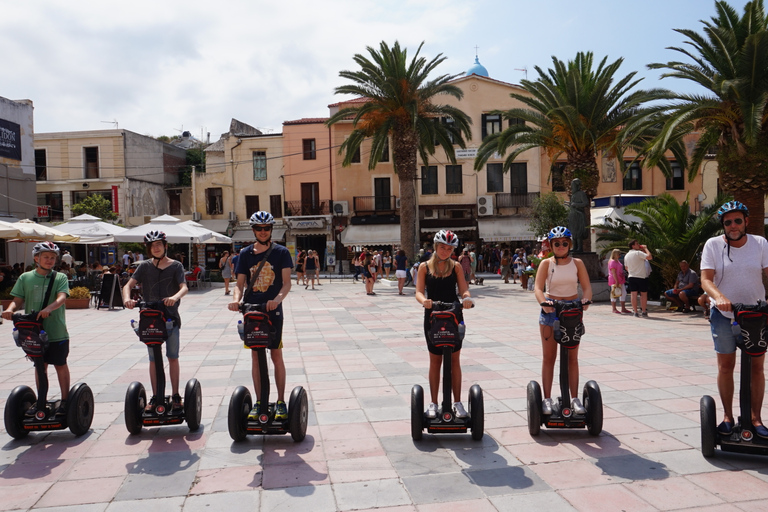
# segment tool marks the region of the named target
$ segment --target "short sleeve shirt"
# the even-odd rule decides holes
[[[692,284],[695,291],[699,286],[699,278],[697,274],[694,270],[690,269],[685,273],[679,271],[677,279],[680,287],[686,286]]]
[[[11,291],[11,296],[22,298],[24,302],[25,313],[29,314],[33,311],[39,311],[49,304],[55,301],[58,293],[64,293],[69,297],[69,288],[67,276],[61,272],[57,272],[54,283],[48,303],[44,307],[43,302],[50,280],[50,274],[44,277],[35,270],[21,274]],[[43,328],[48,335],[50,342],[57,342],[69,339],[69,335],[66,326],[65,305],[54,310],[43,322]]]
[[[244,290],[244,302],[252,304],[262,304],[277,297],[283,285],[282,270],[286,268],[293,268],[292,258],[288,249],[273,242],[273,248],[257,279],[252,284],[250,290]],[[264,259],[265,252],[258,254],[253,253],[253,243],[241,250],[236,267],[236,274],[246,274],[246,286],[256,271],[260,262]]]
[[[141,286],[142,298],[146,301],[154,302],[159,301],[176,294],[179,291],[181,284],[185,282],[185,278],[183,265],[178,260],[173,260],[169,266],[163,269],[158,269],[153,260],[146,260],[139,265],[132,276]],[[179,307],[181,302],[179,299],[174,306],[165,306],[168,313],[174,320],[177,326],[181,327],[181,319],[179,313]]]
[[[646,278],[648,274],[645,262],[647,258],[647,254],[643,251],[635,250],[633,249],[628,252],[624,261],[628,274],[630,278]]]

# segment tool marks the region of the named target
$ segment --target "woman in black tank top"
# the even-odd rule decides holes
[[[428,417],[433,418],[437,416],[437,407],[441,368],[443,359],[442,351],[432,347],[429,341],[430,315],[432,311],[432,300],[443,302],[457,302],[460,294],[462,299],[470,299],[470,293],[460,265],[451,258],[452,252],[458,245],[458,238],[451,231],[440,231],[434,237],[434,251],[429,261],[418,266],[416,300],[425,308],[424,317],[424,329],[430,361],[429,370],[429,380],[431,400],[427,413]],[[462,377],[460,359],[461,341],[454,348],[452,359],[452,388],[454,395],[454,411],[457,417],[467,417],[466,412],[460,400]],[[458,310],[457,316],[458,322],[463,322],[462,310]],[[471,307],[471,301],[467,300],[464,304],[464,310]]]

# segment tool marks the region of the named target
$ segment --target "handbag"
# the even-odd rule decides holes
[[[611,289],[610,294],[611,298],[620,298],[622,294],[622,292],[621,285],[617,285],[615,284],[611,286]]]

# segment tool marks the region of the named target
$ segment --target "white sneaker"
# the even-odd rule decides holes
[[[586,414],[586,410],[578,398],[573,398],[571,401],[571,409],[573,410],[574,414],[581,415],[582,415]]]
[[[454,410],[457,418],[467,418],[468,414],[464,408],[463,404],[460,402],[455,402],[453,405]]]
[[[433,419],[437,418],[438,412],[438,407],[436,403],[430,403],[428,407],[427,413],[426,413],[428,418]]]
[[[553,401],[551,398],[547,398],[543,400],[542,405],[542,414],[545,415],[551,415],[553,412]]]

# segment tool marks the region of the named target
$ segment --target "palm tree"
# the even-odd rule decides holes
[[[665,286],[670,289],[675,282],[681,260],[687,260],[692,268],[698,268],[701,252],[706,241],[723,229],[714,217],[719,205],[730,198],[723,196],[718,197],[713,204],[704,208],[697,216],[691,213],[688,197],[682,204],[669,194],[662,194],[625,207],[625,213],[639,218],[641,222],[629,222],[620,219],[592,227],[598,228],[598,242],[607,242],[600,254],[605,255],[616,248],[626,251],[628,241],[634,239],[647,246],[653,257],[651,264],[660,270]]]
[[[357,71],[342,70],[339,75],[352,83],[335,88],[335,94],[351,94],[366,99],[361,103],[357,102],[341,109],[326,122],[328,126],[351,119],[353,124],[353,131],[340,147],[339,153],[344,155],[342,165],[349,166],[356,152],[366,138],[372,139],[368,168],[372,171],[380,160],[389,137],[392,143],[394,169],[399,176],[401,204],[401,245],[412,262],[419,241],[416,226],[417,219],[415,189],[417,174],[417,154],[427,166],[429,155],[434,154],[437,147],[442,147],[451,163],[456,164],[454,144],[465,149],[465,139],[471,139],[470,120],[463,111],[455,107],[434,102],[437,96],[449,95],[461,100],[464,92],[449,82],[460,75],[440,75],[433,79],[428,77],[445,58],[440,54],[431,60],[419,56],[423,41],[409,62],[406,49],[401,48],[397,40],[391,48],[383,40],[378,49],[366,47],[371,59],[358,53],[352,58],[361,68]],[[441,118],[451,118],[453,123],[441,122]]]
[[[674,30],[687,38],[687,48],[669,47],[691,59],[693,63],[673,62],[651,64],[648,68],[670,70],[661,77],[675,77],[691,81],[706,89],[706,94],[674,94],[673,103],[667,106],[665,125],[655,142],[662,147],[667,141],[693,131],[699,131],[701,135],[692,153],[689,168],[697,169],[710,148],[717,147],[717,158],[721,189],[747,205],[754,220],[747,229],[754,235],[763,235],[764,200],[768,185],[768,37],[768,22],[762,0],[753,0],[745,5],[742,18],[726,1],[715,1],[716,16],[704,22],[703,34],[687,29]]]
[[[511,149],[504,162],[503,171],[507,171],[518,156],[532,148],[544,148],[552,162],[564,154],[566,159],[563,175],[566,184],[579,177],[583,189],[591,200],[595,197],[600,178],[597,162],[597,152],[606,152],[622,161],[624,150],[633,149],[639,154],[645,150],[648,138],[644,135],[652,125],[654,109],[646,106],[650,101],[669,97],[670,92],[660,89],[632,91],[642,79],[634,80],[635,71],[619,79],[615,76],[624,59],[608,64],[606,56],[594,70],[592,52],[579,52],[574,60],[566,63],[553,56],[553,68],[546,71],[537,66],[538,77],[536,81],[521,80],[521,86],[528,94],[511,93],[511,97],[523,103],[528,108],[516,108],[499,113],[508,119],[522,119],[526,123],[512,123],[510,127],[485,139],[478,150],[474,168],[479,171],[496,152],[503,156]],[[676,139],[670,149],[676,154],[684,150]],[[664,172],[669,172],[668,162],[657,162]],[[589,238],[584,243],[584,250],[589,251]],[[585,215],[589,218],[589,207]]]

